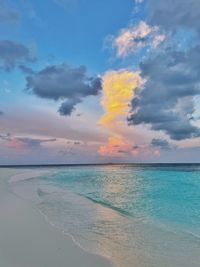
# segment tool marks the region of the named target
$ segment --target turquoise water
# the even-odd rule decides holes
[[[200,165],[106,165],[104,166],[81,166],[52,169],[48,175],[19,182],[14,185],[16,191],[33,201],[51,224],[74,237],[77,243],[85,249],[111,258],[117,267],[173,267],[177,266],[184,267],[199,267],[200,255]]]

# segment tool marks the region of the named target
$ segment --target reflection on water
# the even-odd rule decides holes
[[[104,229],[103,228],[104,234],[99,235],[99,241],[102,245],[104,250],[108,252],[109,250],[110,255],[114,261],[117,266],[123,266],[125,261],[127,266],[134,266],[134,255],[127,255],[127,249],[123,250],[126,246],[121,247],[121,242],[127,243],[130,233],[123,231],[122,233],[120,225],[122,219],[120,214],[115,210],[106,208],[98,204],[96,207],[99,218],[103,221]],[[127,182],[119,172],[119,168],[107,166],[104,170],[104,175],[109,178],[104,180],[102,194],[103,199],[106,199],[106,196],[111,196],[116,201],[114,201],[118,206],[122,201],[120,195],[126,194],[128,185]],[[115,183],[113,183],[113,174],[115,175]],[[133,195],[133,198],[137,197],[137,195]],[[112,179],[109,179],[110,176]],[[133,188],[137,185],[136,185],[131,188]]]
[[[193,267],[199,267],[200,256],[199,252],[200,246],[200,175],[199,168],[191,170],[187,165],[183,168],[170,166],[163,168],[132,166],[111,166],[81,167],[60,169],[48,176],[20,182],[14,188],[27,198],[27,193],[34,200],[41,212],[45,214],[51,223],[57,227],[74,236],[81,246],[93,252],[102,254],[111,257],[114,263],[120,267]]]
[[[126,244],[129,237],[129,233],[125,232],[122,232],[119,224],[121,220],[120,215],[116,212],[98,205],[97,208],[98,217],[102,219],[100,220],[105,222],[103,223],[104,227],[102,228],[103,234],[102,233],[98,235],[98,243],[102,245],[99,247],[100,251],[103,249],[105,254],[108,253],[108,254],[113,260],[116,266],[134,266],[133,263],[135,262],[134,257],[134,255],[128,255],[127,251],[131,248],[127,246],[128,250],[126,248],[125,244]],[[124,242],[123,249],[122,248],[121,243]]]

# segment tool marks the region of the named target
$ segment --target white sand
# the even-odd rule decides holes
[[[5,182],[5,178],[7,179],[12,175],[14,175],[20,172],[20,170],[0,169],[0,267],[112,267],[111,263],[105,258],[95,255],[90,254],[84,251],[75,244],[69,236],[65,235],[60,231],[49,225],[36,209],[34,209],[30,203],[18,197],[8,190]]]

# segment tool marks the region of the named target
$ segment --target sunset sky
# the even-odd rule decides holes
[[[35,164],[133,162],[200,162],[200,18],[200,0],[55,0],[0,0],[0,164]]]

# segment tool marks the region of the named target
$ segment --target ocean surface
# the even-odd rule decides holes
[[[45,217],[47,221],[67,234],[71,235],[75,241],[84,249],[110,258],[116,266],[125,267],[200,267],[200,165],[169,165],[109,165],[61,167],[49,168],[47,172],[40,177],[24,180],[16,180],[11,183],[13,190],[22,197],[31,201]]]

